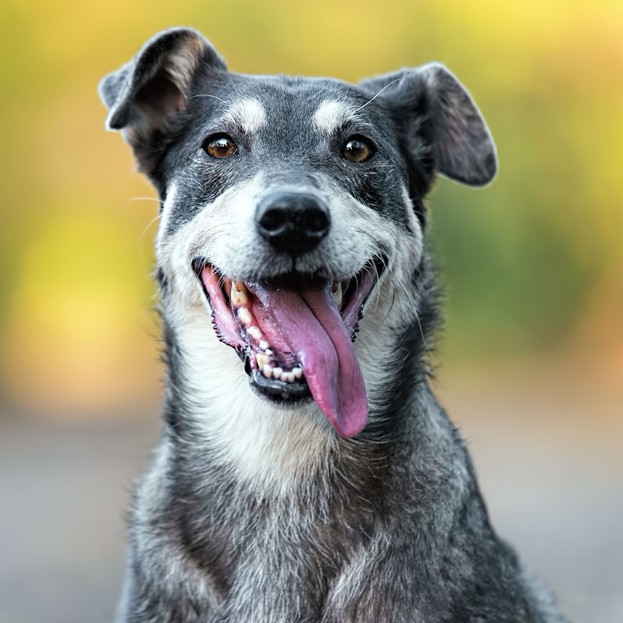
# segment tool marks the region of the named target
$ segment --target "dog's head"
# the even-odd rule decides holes
[[[355,85],[331,79],[239,75],[228,71],[222,58],[200,34],[190,29],[174,29],[155,36],[130,63],[104,79],[99,92],[109,109],[108,128],[123,131],[141,167],[162,194],[162,213],[156,247],[166,315],[201,314],[221,341],[239,354],[252,386],[262,397],[283,405],[313,398],[341,436],[353,436],[365,426],[368,409],[365,385],[354,343],[360,322],[370,343],[385,325],[394,328],[414,316],[417,297],[410,293],[412,277],[423,257],[423,232],[426,216],[422,203],[436,172],[473,187],[490,183],[496,172],[496,151],[484,121],[466,90],[443,65],[432,64],[370,79]]]

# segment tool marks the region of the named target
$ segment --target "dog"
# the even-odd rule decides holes
[[[101,81],[100,94],[109,111],[107,128],[123,132],[141,170],[157,188],[161,201],[156,257],[167,374],[162,435],[148,470],[136,485],[130,519],[126,578],[117,618],[118,623],[403,623],[565,622],[553,599],[492,529],[466,447],[432,392],[428,355],[439,316],[438,292],[426,245],[428,214],[423,202],[437,173],[474,188],[490,184],[497,171],[496,149],[487,126],[471,96],[449,70],[437,62],[348,84],[335,79],[244,75],[230,72],[221,56],[201,34],[185,27],[163,31],[147,42],[133,60]]]

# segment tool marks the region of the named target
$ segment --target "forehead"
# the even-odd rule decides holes
[[[354,85],[334,79],[279,76],[253,76],[238,74],[228,74],[227,80],[215,85],[204,85],[205,93],[199,92],[194,97],[202,101],[202,107],[209,111],[208,117],[226,123],[231,123],[250,133],[265,129],[280,127],[298,128],[305,127],[329,134],[349,123],[379,123],[384,115],[379,102],[371,102],[371,96]]]

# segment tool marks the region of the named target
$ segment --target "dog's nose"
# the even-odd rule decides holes
[[[287,193],[284,192],[268,196],[259,203],[256,213],[256,221],[259,233],[277,250],[292,255],[297,255],[311,250],[316,247],[329,231],[330,225],[330,218],[328,209],[320,199],[312,195],[303,193]]]

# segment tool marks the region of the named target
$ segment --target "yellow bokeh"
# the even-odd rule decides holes
[[[135,172],[129,150],[118,135],[104,131],[105,110],[95,93],[99,78],[129,59],[150,35],[162,28],[182,24],[198,27],[216,44],[234,70],[249,73],[275,72],[335,76],[350,80],[432,60],[445,62],[473,93],[490,124],[500,152],[500,177],[490,189],[472,192],[441,180],[430,201],[435,241],[449,291],[449,325],[444,349],[449,360],[521,357],[533,362],[560,355],[579,361],[587,356],[605,379],[623,377],[623,244],[623,187],[620,168],[623,157],[623,5],[619,0],[577,1],[572,0],[473,2],[322,1],[313,3],[251,2],[68,2],[6,0],[0,10],[2,96],[0,102],[3,148],[0,152],[3,200],[0,222],[0,400],[28,410],[82,415],[150,405],[158,401],[157,331],[151,278],[152,242],[158,206],[152,188]]]

